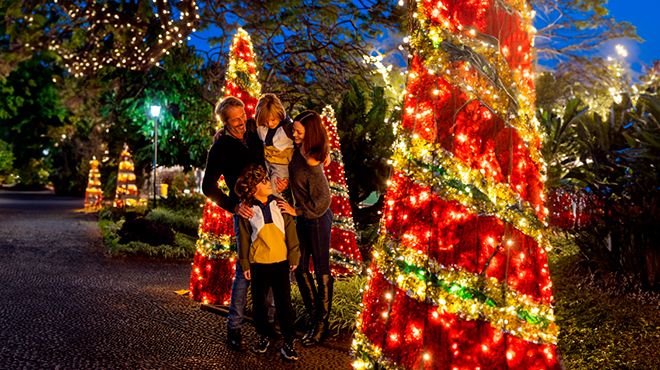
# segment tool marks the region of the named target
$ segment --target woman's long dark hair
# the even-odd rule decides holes
[[[329,141],[327,131],[323,125],[321,116],[316,111],[307,110],[297,115],[294,120],[301,123],[305,130],[305,134],[302,143],[302,151],[307,157],[311,157],[320,162],[324,162],[329,154]]]

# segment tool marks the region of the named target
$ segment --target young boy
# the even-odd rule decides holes
[[[293,361],[299,359],[294,347],[294,315],[291,303],[289,272],[295,270],[299,262],[300,254],[295,222],[292,216],[281,213],[277,203],[278,198],[272,195],[272,186],[264,168],[260,166],[252,165],[245,170],[236,183],[235,192],[244,203],[252,205],[253,215],[250,219],[239,218],[239,232],[237,236],[239,253],[239,262],[247,280],[251,280],[253,307],[256,328],[259,338],[252,350],[256,353],[265,353],[269,347],[272,331],[267,319],[267,308],[265,302],[268,289],[272,288],[277,317],[284,340],[281,353],[285,359]]]
[[[271,179],[275,195],[290,198],[289,193],[282,192],[287,188],[289,178],[288,165],[292,158],[294,146],[292,130],[293,121],[287,116],[283,105],[278,97],[274,94],[270,93],[266,93],[261,96],[257,104],[255,114],[255,118],[257,126],[257,132],[264,145],[264,155],[267,167],[268,174]]]

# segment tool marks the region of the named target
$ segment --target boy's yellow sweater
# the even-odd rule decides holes
[[[249,271],[250,263],[270,264],[284,261],[288,259],[290,265],[298,265],[300,257],[299,243],[294,220],[292,216],[282,213],[277,205],[277,198],[271,195],[265,204],[255,200],[252,207],[253,215],[249,220],[239,216],[239,234],[237,238],[240,263],[243,271]]]

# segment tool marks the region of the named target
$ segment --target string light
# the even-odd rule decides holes
[[[36,8],[22,16],[23,22],[16,23],[28,28],[36,26],[32,13],[43,12],[57,15],[55,23],[47,25],[50,32],[43,33],[35,42],[26,44],[31,50],[48,49],[58,54],[69,72],[76,77],[83,77],[108,66],[138,70],[148,69],[158,62],[170,47],[182,45],[185,38],[193,31],[199,20],[198,9],[195,0],[180,0],[182,1],[159,2],[139,8],[129,4],[114,5],[106,2],[89,2],[79,4],[68,2],[52,2]],[[154,34],[151,26],[155,21],[160,25],[158,34]],[[179,19],[173,20],[176,11],[179,15]]]
[[[124,144],[124,147],[120,155],[120,160],[118,168],[117,183],[115,197],[113,204],[114,207],[130,207],[137,206],[139,203],[137,186],[135,185],[136,177],[134,171],[134,163],[128,145]]]
[[[324,166],[324,171],[329,183],[331,192],[331,203],[330,207],[333,213],[333,223],[331,231],[330,253],[332,274],[336,276],[359,273],[362,267],[362,258],[356,240],[356,232],[353,220],[347,183],[345,179],[344,164],[342,158],[341,150],[334,110],[328,105],[322,111],[322,121],[328,134],[331,160],[328,166]]]
[[[452,368],[558,368],[555,354],[558,332],[552,305],[553,298],[545,248],[551,248],[545,236],[548,211],[543,202],[543,180],[546,167],[540,154],[541,136],[534,109],[535,100],[532,67],[533,12],[526,0],[507,0],[499,2],[450,0],[418,0],[414,14],[419,27],[410,37],[411,55],[402,119],[392,161],[393,169],[385,199],[380,239],[374,247],[372,271],[364,296],[352,347],[355,362],[364,368],[421,368],[426,360]]]
[[[191,299],[212,304],[230,305],[231,288],[235,275],[236,249],[236,237],[234,232],[233,215],[220,207],[208,198],[204,206],[203,213],[198,232],[197,248],[192,266],[190,282]],[[231,95],[239,98],[244,102],[247,117],[253,117],[257,100],[261,87],[257,78],[257,71],[252,43],[247,32],[239,28],[234,36],[229,55],[229,64],[225,77],[224,96]],[[230,192],[222,175],[217,184],[218,188],[226,194]],[[220,128],[220,119],[216,129]]]

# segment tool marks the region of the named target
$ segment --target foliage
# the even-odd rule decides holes
[[[159,208],[154,209],[147,214],[146,219],[160,223],[180,232],[193,237],[197,236],[198,227],[201,216],[201,209],[196,212],[175,211],[165,208]]]
[[[212,106],[201,98],[199,76],[202,61],[187,47],[182,47],[171,51],[165,59],[162,68],[153,68],[145,74],[127,71],[116,71],[116,88],[105,95],[103,101],[104,113],[112,123],[107,138],[112,160],[117,160],[111,155],[120,151],[125,141],[133,151],[137,174],[145,170],[150,171],[153,157],[153,146],[154,120],[149,114],[149,106],[154,105],[161,105],[161,114],[158,120],[158,165],[182,165],[186,171],[194,166],[203,167],[213,133]]]
[[[13,168],[14,158],[12,147],[12,145],[0,139],[0,184],[4,183],[6,178],[10,175]]]
[[[392,145],[395,139],[392,127],[387,121],[388,107],[382,87],[372,87],[368,90],[362,87],[355,81],[351,81],[349,85],[350,89],[343,95],[341,103],[336,115],[341,147],[354,217],[357,222],[368,223],[375,223],[379,218],[380,202],[372,207],[361,209],[357,206],[373,192],[383,193],[386,188],[386,184],[389,174],[389,166],[387,162],[392,154]]]
[[[49,150],[55,149],[69,140],[68,136],[53,137],[66,122],[66,111],[61,103],[54,80],[60,76],[62,72],[56,65],[52,55],[45,53],[36,55],[31,59],[23,62],[4,80],[0,82],[0,112],[4,112],[0,119],[0,140],[21,144],[12,146],[13,155],[15,159],[14,166],[17,170],[20,182],[25,185],[44,184],[52,170],[45,158]]]
[[[195,215],[199,220],[202,216],[202,211],[206,198],[203,194],[197,193],[187,195],[175,194],[168,192],[168,197],[164,199],[159,200],[159,205],[172,211],[185,213],[187,215]]]
[[[538,111],[539,120],[546,135],[546,141],[542,148],[542,153],[547,165],[547,173],[546,188],[553,189],[559,187],[562,181],[568,174],[573,169],[578,166],[581,152],[581,148],[575,139],[576,133],[576,121],[583,115],[587,114],[588,109],[582,105],[579,100],[573,99],[567,103],[562,116],[557,115],[555,112],[542,109]]]
[[[183,234],[175,233],[174,242],[172,245],[161,245],[155,246],[139,241],[130,241],[126,243],[122,243],[118,234],[123,225],[124,221],[122,220],[115,222],[108,220],[100,220],[99,225],[104,242],[109,254],[116,257],[138,256],[142,257],[166,259],[189,259],[193,257],[195,252],[195,245],[194,240]]]
[[[556,302],[555,309],[557,323],[561,329],[559,339],[559,346],[564,367],[568,369],[589,369],[658,368],[658,361],[656,353],[657,344],[660,339],[660,318],[657,314],[657,308],[660,303],[660,296],[650,293],[622,294],[615,284],[613,289],[603,285],[601,278],[596,278],[581,266],[578,248],[571,240],[560,237],[560,254],[550,254],[550,265],[554,282],[553,289]]]
[[[590,59],[583,57],[576,57],[570,61],[558,64],[552,72],[541,72],[536,79],[537,107],[546,110],[558,110],[565,106],[572,100],[580,100],[589,106],[591,110],[601,113],[608,111],[613,102],[621,99],[621,95],[626,93],[631,94],[633,85],[630,76],[621,63],[615,60],[606,60],[598,57]]]
[[[549,110],[563,107],[569,100],[577,98],[588,104],[591,108],[599,111],[608,109],[611,104],[613,95],[626,91],[626,87],[630,87],[630,80],[618,60],[606,60],[597,56],[605,51],[604,47],[611,45],[613,41],[623,39],[642,41],[637,34],[634,26],[627,22],[617,22],[607,11],[607,0],[532,0],[536,12],[535,25],[538,29],[535,39],[536,52],[543,65],[552,66],[550,71],[540,70],[536,81],[537,106]]]
[[[58,2],[40,0],[27,2],[7,1],[0,2],[0,30],[3,36],[0,43],[0,77],[8,74],[19,63],[30,58],[32,53],[49,50],[57,52],[63,65],[77,77],[93,72],[105,66],[120,66],[124,68],[147,70],[171,47],[180,44],[197,24],[194,1],[188,0],[174,2],[160,1],[153,2],[133,1],[62,1]]]
[[[330,330],[338,334],[343,333],[345,334],[353,331],[355,327],[355,321],[360,308],[362,293],[362,289],[366,286],[367,280],[366,276],[355,275],[349,277],[336,279],[334,283],[333,306],[329,321]],[[292,284],[292,304],[296,313],[296,317],[304,316],[304,305],[296,284]]]
[[[608,0],[533,0],[532,4],[537,14],[535,23],[538,29],[535,39],[537,53],[541,59],[560,61],[581,59],[584,54],[592,54],[601,46],[610,40],[625,38],[641,41],[634,26],[628,22],[617,22],[612,16],[608,14],[607,5]]]
[[[613,105],[608,115],[603,117],[592,111],[579,110],[576,103],[569,105],[564,120],[547,113],[541,113],[541,119],[549,134],[544,153],[549,164],[549,173],[554,179],[551,184],[562,184],[586,189],[602,202],[602,216],[577,233],[576,242],[591,268],[600,273],[618,272],[625,278],[636,278],[649,288],[660,288],[660,252],[657,248],[660,232],[657,227],[660,222],[660,172],[660,98],[656,95],[642,94],[635,105],[625,96],[622,103]]]
[[[291,111],[303,107],[317,107],[335,103],[338,96],[337,92],[345,89],[348,80],[356,76],[369,76],[370,69],[363,61],[363,56],[371,54],[374,48],[389,52],[397,46],[379,40],[385,35],[391,36],[399,31],[402,20],[403,8],[397,6],[396,2],[387,0],[346,1],[326,0],[315,2],[300,0],[288,0],[275,2],[238,1],[232,2],[200,1],[202,27],[212,27],[215,35],[210,42],[225,47],[239,24],[250,34],[266,75],[261,78],[264,92],[276,92],[282,96]],[[221,87],[225,67],[222,60],[214,55],[208,55],[214,62],[207,72],[205,79],[209,85],[207,91],[217,94]]]

